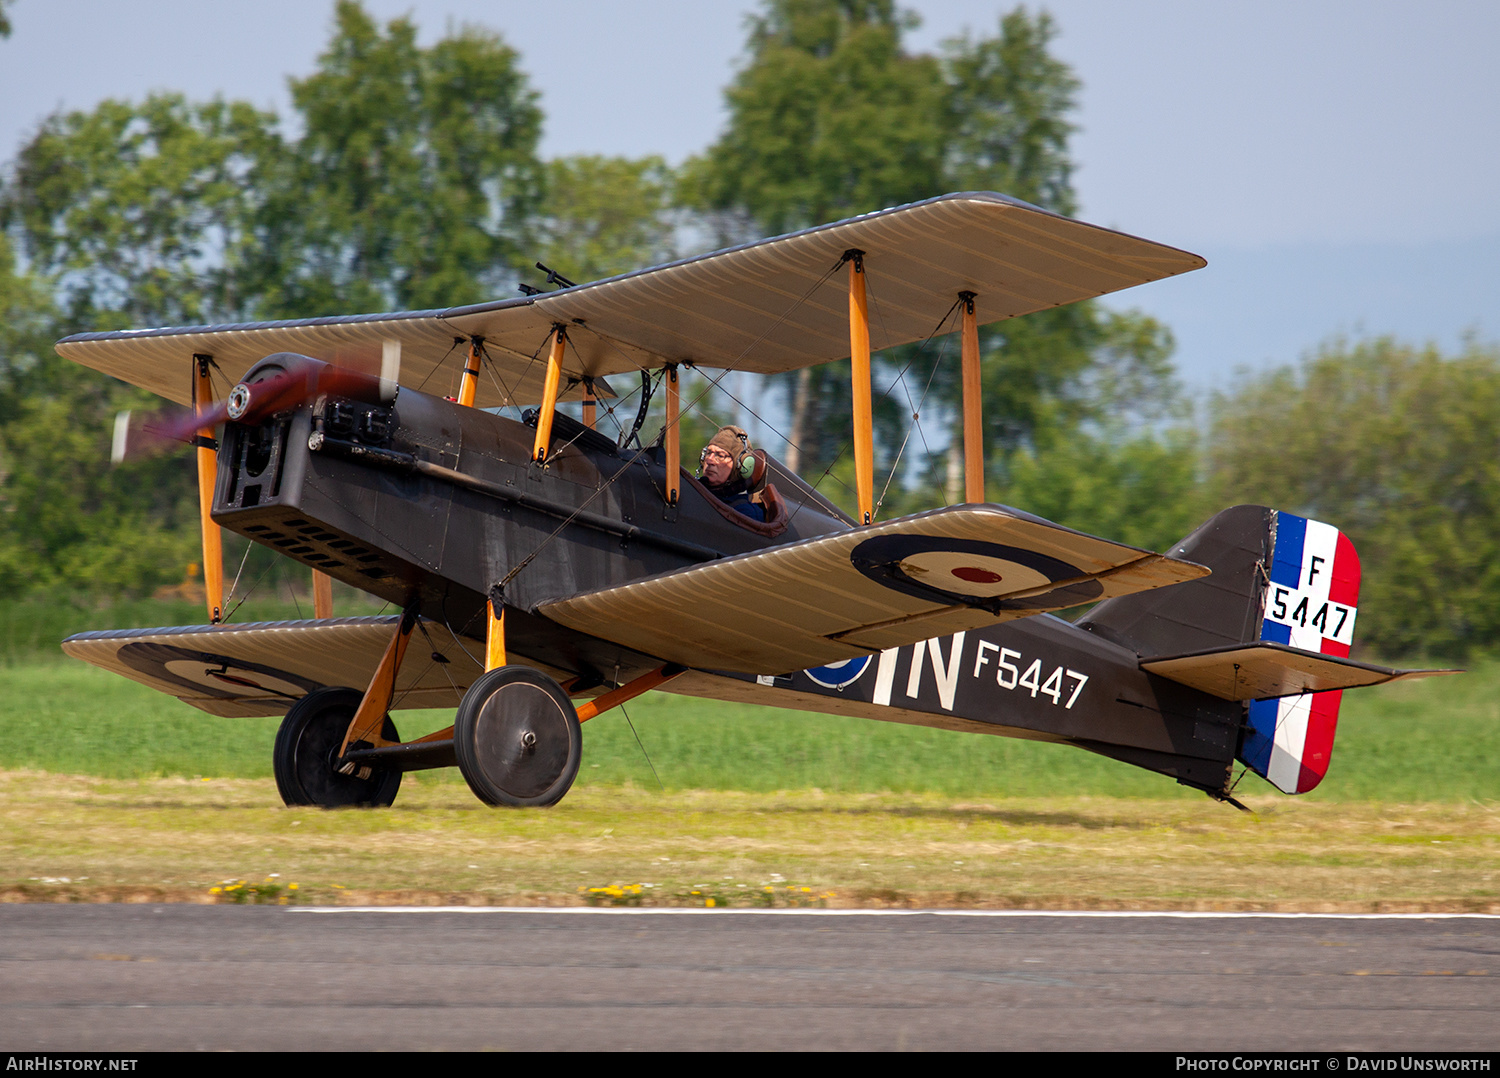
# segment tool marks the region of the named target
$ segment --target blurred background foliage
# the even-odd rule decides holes
[[[313,72],[293,81],[292,116],[276,116],[239,101],[190,101],[169,92],[46,117],[0,172],[0,600],[108,604],[176,587],[198,555],[193,465],[186,451],[111,468],[108,445],[117,412],[154,407],[148,395],[57,359],[51,343],[67,333],[128,327],[446,306],[512,295],[518,282],[542,283],[537,260],[580,282],[954,190],[997,190],[1064,214],[1076,210],[1069,142],[1080,76],[1050,52],[1057,28],[1047,14],[1018,8],[1000,17],[991,35],[955,38],[929,54],[907,47],[915,19],[890,0],[767,0],[749,25],[743,61],[725,88],[728,121],[717,142],[676,168],[655,157],[538,157],[544,115],[519,55],[494,32],[463,26],[423,48],[410,18],[379,23],[355,0],[338,0],[332,35]],[[1500,352],[1475,340],[1454,356],[1390,340],[1333,340],[1279,369],[1244,378],[1194,409],[1174,379],[1171,329],[1140,313],[1085,303],[987,327],[981,335],[989,497],[1087,531],[1162,550],[1224,505],[1255,500],[1330,521],[1348,532],[1364,558],[1363,647],[1384,656],[1457,658],[1500,641],[1500,559],[1492,558],[1500,499]],[[929,341],[877,355],[878,486],[885,517],[959,500],[959,363],[951,311]],[[689,445],[728,420],[758,430],[771,450],[837,501],[851,502],[847,363],[777,377],[684,375]],[[305,573],[235,544],[225,562],[295,604]],[[880,280],[873,274],[870,293],[878,338]],[[628,429],[634,398],[616,404]]]

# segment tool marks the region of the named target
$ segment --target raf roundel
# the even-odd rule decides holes
[[[864,673],[870,662],[870,656],[861,656],[854,658],[806,670],[806,675],[816,683],[830,689],[841,690],[854,682]]]
[[[929,549],[908,554],[899,561],[897,567],[904,576],[935,588],[964,595],[989,598],[1051,583],[1048,576],[1034,568],[1011,559],[973,551]]]

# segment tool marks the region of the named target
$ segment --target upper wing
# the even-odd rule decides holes
[[[540,604],[539,612],[568,627],[673,662],[699,668],[766,674],[809,668],[921,640],[1203,576],[1204,567],[1093,537],[999,505],[970,506],[944,509],[677,570],[625,585]]]
[[[475,334],[484,338],[495,379],[482,378],[476,403],[483,407],[540,401],[543,370],[537,356],[555,323],[568,325],[567,374],[599,377],[681,361],[767,373],[798,369],[849,355],[848,310],[843,279],[829,272],[848,249],[864,251],[876,349],[923,339],[933,331],[962,290],[976,292],[978,320],[987,323],[1081,300],[1203,267],[1204,259],[1183,251],[1077,221],[995,193],[966,193],[945,196],[548,294],[444,310],[73,335],[57,344],[60,355],[188,404],[190,356],[208,353],[233,380],[273,351],[301,352],[333,363],[377,369],[386,339],[402,342],[401,384],[445,389],[460,366],[462,343]],[[450,376],[433,378],[446,362]]]

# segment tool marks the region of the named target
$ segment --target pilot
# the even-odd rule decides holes
[[[762,523],[766,521],[766,510],[759,496],[765,485],[766,469],[760,463],[750,445],[746,431],[737,426],[730,425],[720,428],[704,447],[701,453],[699,475],[705,486],[725,504],[749,518]]]

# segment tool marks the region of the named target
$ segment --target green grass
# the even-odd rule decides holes
[[[222,719],[59,654],[55,641],[77,629],[201,620],[194,604],[142,603],[109,609],[0,603],[0,901],[226,901],[222,881],[235,879],[314,902],[575,904],[606,888],[650,905],[745,905],[775,892],[842,906],[1164,909],[1494,911],[1500,780],[1500,664],[1484,664],[1468,675],[1347,693],[1331,775],[1313,795],[1287,799],[1251,775],[1237,791],[1258,811],[1252,817],[1213,804],[1164,778],[1069,747],[649,694],[627,708],[667,793],[663,795],[622,710],[585,725],[583,771],[567,800],[545,812],[493,812],[476,801],[453,770],[408,774],[395,807],[379,812],[286,809],[270,779],[270,755],[278,718]],[[395,719],[406,738],[448,725],[452,713],[400,711]],[[252,618],[296,615],[265,605]]]
[[[1089,795],[1127,797],[1202,797],[1161,777],[1069,747],[838,717],[716,703],[655,692],[628,705],[628,714],[666,789],[784,790],[817,788],[844,793],[906,791],[977,797]],[[271,746],[278,720],[216,718],[117,676],[72,661],[30,661],[0,668],[0,767],[124,778],[187,776],[269,778]],[[1410,802],[1500,799],[1500,665],[1488,664],[1467,675],[1347,693],[1330,776],[1308,799]],[[614,711],[587,723],[580,786],[655,788],[657,780],[622,711]],[[394,715],[404,738],[448,725],[451,712],[402,711]],[[1239,792],[1257,795],[1269,787],[1248,775]],[[427,775],[427,780],[461,782],[455,771]]]
[[[1202,797],[1164,778],[1075,748],[841,717],[719,703],[655,692],[627,705],[634,732],[620,709],[587,723],[580,786],[619,787],[738,790],[756,792],[813,788],[848,793],[904,791],[959,796],[1048,797],[1072,793],[1122,797]],[[32,601],[0,603],[0,766],[117,778],[172,776],[270,778],[270,753],[278,719],[222,719],[60,655],[58,640],[85,629],[202,622],[202,607],[182,601],[144,600],[105,607]],[[1500,799],[1500,663],[1483,663],[1467,674],[1346,693],[1330,774],[1310,800],[1458,801]],[[290,600],[268,596],[246,605],[234,620],[267,620],[307,613]],[[450,724],[450,712],[400,711],[395,721],[408,739]],[[341,587],[335,603],[340,613],[372,613],[375,608]],[[1237,792],[1251,796],[1271,790],[1258,776],[1246,775]],[[426,781],[462,782],[456,771],[424,775]]]
[[[208,622],[202,602],[170,599],[127,600],[95,605],[78,596],[59,600],[34,599],[0,600],[0,666],[60,660],[59,642],[71,634],[90,630],[202,624]],[[312,617],[312,603],[309,596],[292,594],[284,588],[280,594],[261,592],[237,607],[232,606],[232,621],[239,623]],[[369,615],[381,608],[378,600],[335,582],[335,613],[341,616]]]
[[[476,801],[463,786],[411,775],[394,807],[378,811],[286,808],[267,781],[240,779],[119,779],[0,770],[0,901],[186,902],[263,900],[353,904],[580,904],[592,901],[691,906],[792,905],[1078,909],[1214,909],[1375,912],[1500,912],[1495,882],[1500,864],[1497,807],[1469,804],[1323,804],[1271,795],[1254,798],[1255,816],[1200,801],[1086,797],[988,799],[907,793],[861,794],[799,790],[770,794],[725,790],[659,792],[621,787],[580,788],[551,810],[496,811]]]

